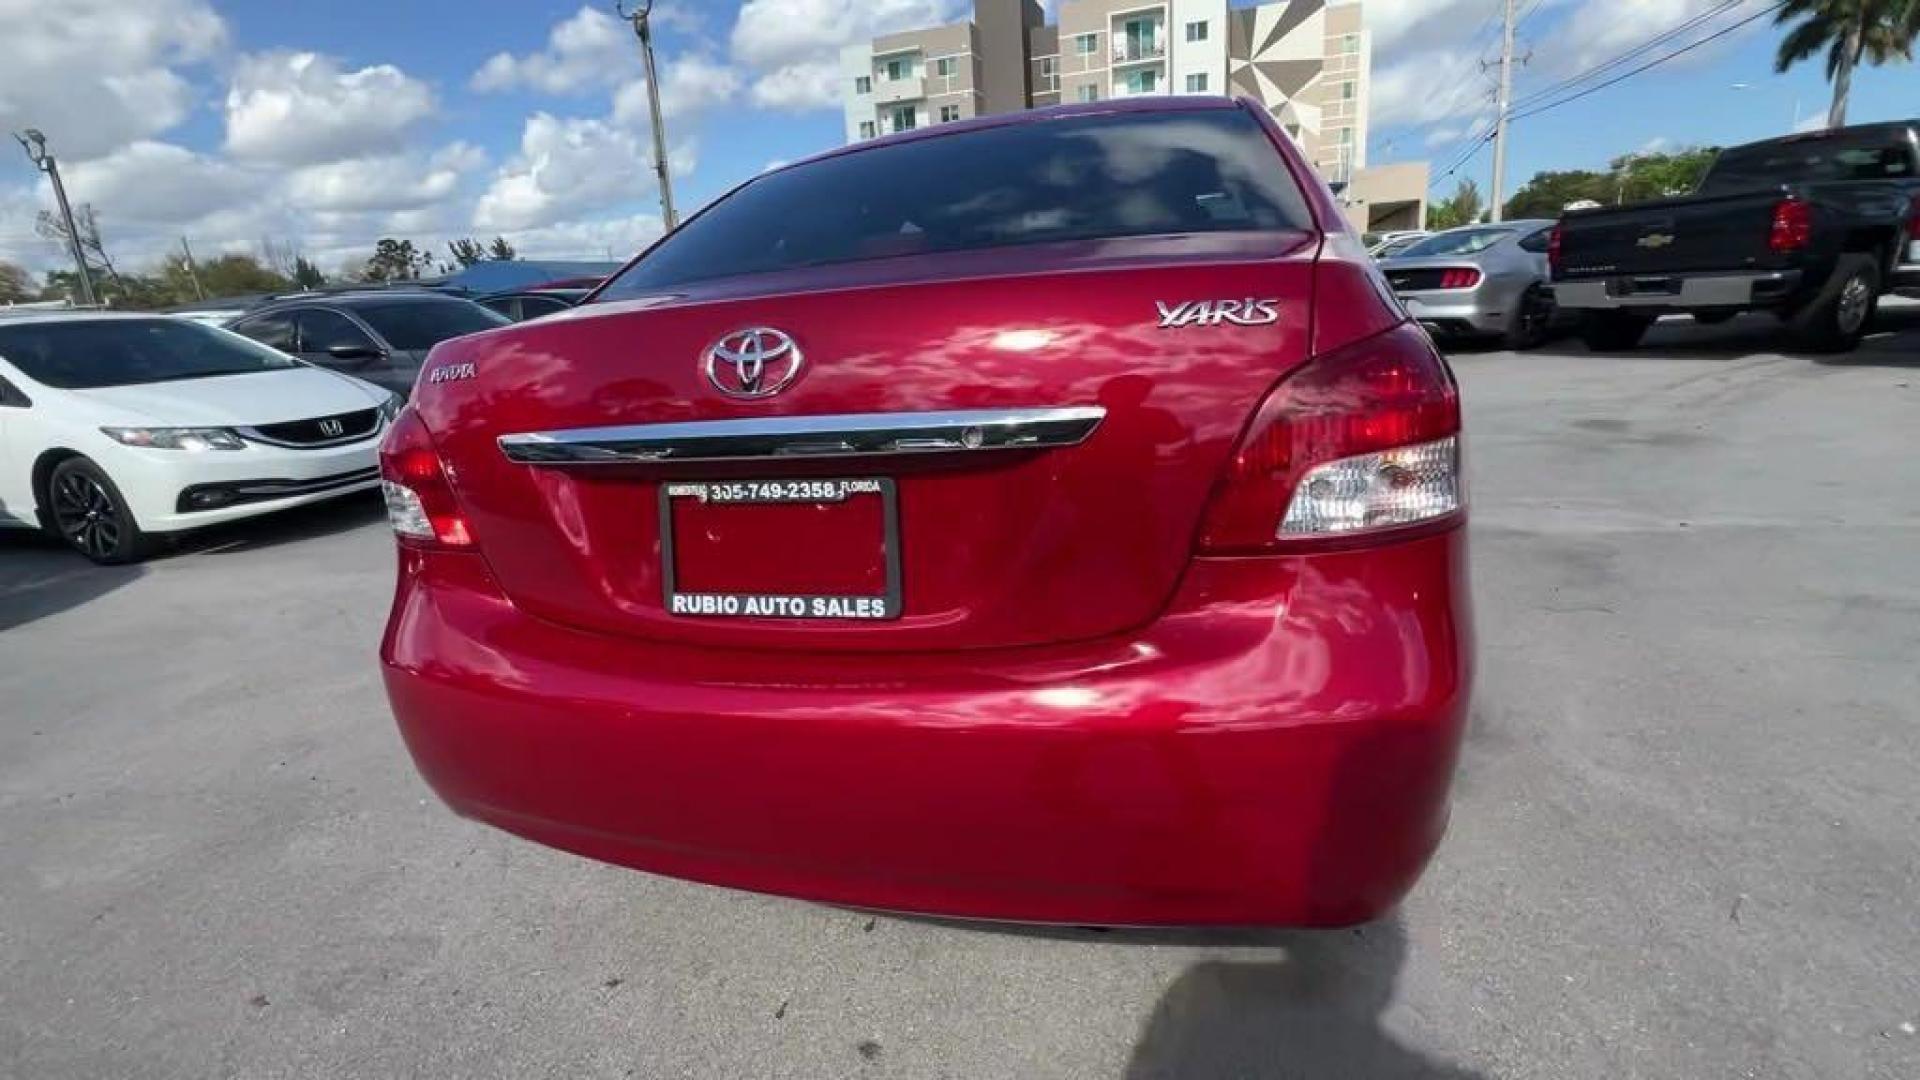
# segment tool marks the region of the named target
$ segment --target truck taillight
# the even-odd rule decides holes
[[[1774,206],[1769,243],[1770,250],[1776,254],[1787,254],[1805,249],[1810,244],[1812,229],[1812,207],[1801,199],[1789,197],[1781,200]]]
[[[1407,322],[1380,335],[1313,360],[1281,381],[1263,402],[1236,449],[1210,507],[1199,545],[1203,554],[1247,554],[1275,550],[1290,541],[1355,535],[1428,522],[1457,514],[1464,505],[1460,476],[1460,412],[1457,385],[1426,334]]]
[[[1558,274],[1562,264],[1562,247],[1564,235],[1564,220],[1556,222],[1549,235],[1548,249],[1549,274]]]
[[[1442,271],[1439,289],[1467,289],[1475,287],[1480,283],[1483,274],[1476,268],[1453,268]]]
[[[389,521],[399,541],[415,546],[451,548],[472,548],[472,538],[428,429],[410,405],[401,411],[381,445],[379,457]]]

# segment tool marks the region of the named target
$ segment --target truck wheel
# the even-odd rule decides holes
[[[1629,350],[1635,347],[1655,320],[1654,316],[1632,311],[1589,311],[1584,314],[1580,327],[1580,337],[1590,351],[1600,352]]]
[[[1814,352],[1846,352],[1856,348],[1871,325],[1878,305],[1881,279],[1878,260],[1871,254],[1854,253],[1841,256],[1829,281],[1819,294],[1791,317],[1792,333],[1801,349]]]

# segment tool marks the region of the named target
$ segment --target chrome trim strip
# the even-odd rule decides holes
[[[1104,419],[1107,410],[1098,406],[970,410],[773,417],[588,428],[503,435],[496,440],[505,456],[516,463],[562,465],[772,459],[802,456],[857,457],[1064,447],[1082,443]]]

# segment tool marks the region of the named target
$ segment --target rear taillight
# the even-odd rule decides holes
[[[400,541],[418,546],[468,548],[474,543],[427,427],[410,406],[399,413],[380,448],[380,464],[390,524]]]
[[[1238,446],[1209,512],[1199,545],[1205,554],[1251,553],[1273,549],[1293,540],[1346,536],[1427,522],[1457,513],[1463,505],[1460,478],[1460,410],[1456,383],[1424,332],[1408,322],[1368,340],[1316,359],[1284,379],[1262,404]]]
[[[1548,246],[1548,254],[1549,270],[1551,274],[1557,274],[1561,268],[1564,233],[1564,221],[1558,221],[1554,226],[1549,235]]]
[[[1770,250],[1776,254],[1787,254],[1802,250],[1810,244],[1812,229],[1812,210],[1811,205],[1797,198],[1785,198],[1774,205],[1769,242]]]
[[[1439,289],[1469,289],[1478,285],[1482,278],[1481,271],[1471,268],[1455,268],[1442,271]]]

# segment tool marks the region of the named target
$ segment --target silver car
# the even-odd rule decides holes
[[[1427,237],[1380,264],[1388,280],[1413,317],[1438,338],[1498,338],[1509,348],[1526,349],[1544,342],[1557,319],[1549,280],[1548,247],[1555,222],[1548,220],[1520,220],[1456,228]]]

